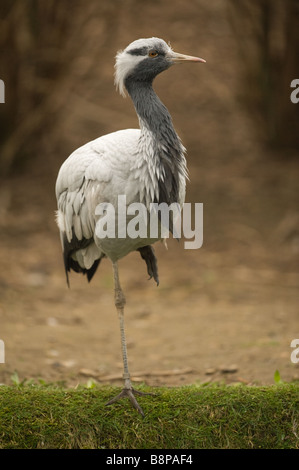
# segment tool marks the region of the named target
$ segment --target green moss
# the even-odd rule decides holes
[[[52,386],[30,384],[21,386],[0,386],[0,448],[52,448],[163,449],[228,448],[299,448],[299,387],[295,384],[285,384],[268,387],[228,386],[213,385],[154,389],[158,396],[138,398],[145,413],[144,419],[134,410],[126,399],[110,406],[105,405],[109,398],[118,392],[113,387],[101,387],[73,389],[68,390]],[[142,386],[141,390],[150,391],[148,387]]]

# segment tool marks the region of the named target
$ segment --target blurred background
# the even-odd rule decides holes
[[[299,170],[299,105],[290,101],[292,79],[299,78],[299,0],[150,0],[83,0],[59,2],[55,0],[2,0],[0,6],[0,78],[5,82],[5,104],[0,104],[0,338],[5,342],[5,364],[0,364],[0,382],[9,384],[14,373],[21,379],[63,380],[69,386],[93,378],[103,383],[118,383],[122,373],[118,320],[114,309],[111,264],[105,259],[91,284],[74,272],[71,276],[71,290],[66,285],[59,236],[54,217],[56,206],[54,187],[60,165],[74,149],[99,136],[119,129],[139,126],[131,101],[117,94],[113,81],[115,53],[137,38],[156,36],[170,42],[175,51],[205,58],[207,64],[176,66],[155,79],[155,89],[171,113],[177,131],[186,147],[190,176],[186,201],[204,203],[204,244],[200,250],[184,250],[183,244],[169,239],[168,248],[155,244],[159,261],[160,287],[148,280],[144,263],[136,252],[120,261],[120,274],[127,301],[126,313],[129,359],[134,378],[152,385],[217,381],[271,384],[277,369],[282,380],[299,380],[299,365],[291,363],[291,341],[299,336],[298,306],[299,268],[299,219],[298,192]]]

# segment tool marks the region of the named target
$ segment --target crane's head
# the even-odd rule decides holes
[[[173,64],[185,62],[205,62],[205,60],[200,58],[186,55],[174,52],[170,46],[163,40],[158,38],[154,38],[139,39],[128,45],[126,49],[117,53],[115,67],[115,84],[121,94],[125,97],[126,80],[130,78],[133,80],[141,82],[152,82],[156,75],[167,69]]]

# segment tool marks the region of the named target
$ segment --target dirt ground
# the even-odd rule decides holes
[[[155,245],[159,268],[160,286],[147,279],[146,267],[137,252],[120,261],[120,277],[127,300],[125,314],[130,369],[135,381],[149,384],[174,386],[193,383],[214,382],[257,384],[274,384],[274,371],[279,370],[282,380],[299,380],[299,365],[291,362],[291,341],[299,336],[298,306],[299,264],[298,158],[289,151],[266,150],[253,127],[254,117],[243,114],[235,92],[240,78],[235,67],[237,52],[221,11],[223,2],[206,3],[207,15],[197,42],[197,20],[191,6],[176,2],[183,16],[175,23],[168,17],[160,21],[159,28],[144,28],[143,18],[151,18],[149,4],[143,12],[138,26],[136,20],[132,39],[130,21],[123,19],[116,40],[123,45],[138,37],[155,35],[169,39],[178,51],[201,56],[207,59],[206,69],[180,68],[168,71],[157,80],[157,92],[171,112],[176,127],[187,149],[190,175],[186,201],[204,203],[204,244],[199,250],[185,250],[183,241],[168,240],[168,250],[161,244]],[[89,73],[98,78],[95,86],[75,90],[58,125],[65,138],[64,147],[54,155],[52,138],[31,167],[3,182],[0,189],[0,218],[1,232],[0,255],[0,338],[5,342],[5,363],[0,365],[0,382],[10,384],[12,373],[17,372],[20,379],[42,379],[46,381],[63,381],[68,386],[84,383],[91,377],[102,383],[121,384],[122,369],[119,328],[113,300],[112,266],[108,260],[104,260],[90,285],[82,276],[72,273],[70,290],[66,286],[59,236],[54,220],[55,203],[54,188],[58,167],[74,148],[104,133],[126,127],[137,126],[131,101],[118,97],[113,88],[113,59],[117,44],[112,44],[109,50],[105,49],[102,65]],[[83,125],[83,104],[88,105],[88,117]],[[188,29],[183,26],[194,17]]]
[[[134,378],[152,385],[173,385],[212,381],[272,384],[275,370],[279,370],[283,380],[299,379],[299,367],[290,361],[291,340],[299,337],[298,324],[298,213],[293,210],[299,175],[297,165],[276,162],[267,168],[265,180],[260,164],[259,174],[234,177],[230,164],[218,175],[206,167],[202,189],[204,208],[204,245],[198,250],[184,250],[183,241],[168,240],[168,250],[161,244],[155,244],[159,263],[160,287],[148,280],[144,263],[136,252],[120,261],[120,275],[127,299],[126,318],[129,360]],[[86,382],[91,377],[103,383],[119,383],[122,371],[118,322],[113,302],[112,270],[109,260],[104,260],[91,285],[82,277],[72,272],[70,290],[66,285],[58,235],[53,219],[55,204],[53,196],[44,197],[48,179],[38,186],[31,178],[20,177],[12,180],[6,189],[15,188],[10,211],[2,218],[1,257],[1,338],[5,344],[5,364],[0,364],[1,383],[11,383],[11,376],[16,370],[20,379],[31,378],[53,381],[64,381],[68,386]],[[235,200],[234,194],[239,184],[246,198]]]

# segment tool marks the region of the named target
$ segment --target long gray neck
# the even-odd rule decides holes
[[[174,129],[171,117],[166,107],[161,101],[153,89],[151,82],[143,81],[135,81],[128,79],[126,81],[126,88],[134,104],[138,116],[141,122],[141,131],[143,124],[151,131],[158,142],[169,145],[180,153],[181,151],[181,145],[180,140]]]
[[[180,178],[186,178],[186,163],[184,155],[184,148],[178,136],[175,131],[170,114],[153,89],[151,82],[143,81],[135,81],[128,78],[125,84],[128,92],[133,102],[140,122],[141,134],[139,145],[143,146],[142,151],[145,157],[153,161],[149,162],[154,170],[157,181],[158,193],[155,198],[155,202],[166,202],[170,204],[173,202],[179,202]]]

